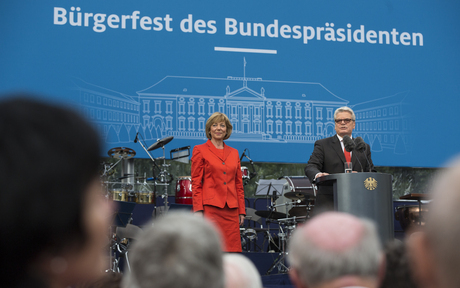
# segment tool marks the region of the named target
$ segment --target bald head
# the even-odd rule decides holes
[[[330,281],[343,277],[353,276],[377,279],[379,275],[379,269],[382,264],[382,251],[376,228],[372,222],[358,218],[349,214],[337,212],[326,212],[313,218],[294,232],[289,245],[289,260],[292,268],[296,270],[301,281],[308,286],[315,286],[326,281]]]
[[[359,219],[351,215],[343,213],[323,213],[316,217],[302,228],[304,238],[309,240],[312,244],[321,249],[330,251],[341,252],[351,249],[359,243],[363,236],[365,228],[363,222]]]
[[[240,254],[228,253],[223,255],[223,260],[226,282],[225,288],[262,288],[262,283],[260,275],[257,269],[253,263],[246,257]]]

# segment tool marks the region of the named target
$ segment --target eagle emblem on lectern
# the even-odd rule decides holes
[[[364,185],[367,190],[373,190],[377,188],[377,186],[378,182],[373,178],[372,177],[368,177],[368,178],[364,180]]]

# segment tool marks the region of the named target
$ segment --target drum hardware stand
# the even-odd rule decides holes
[[[153,192],[153,196],[152,196],[155,200],[153,201],[155,206],[154,207],[154,214],[155,212],[157,207],[156,206],[156,184],[155,169],[157,166],[156,161],[152,156],[149,151],[145,146],[143,142],[144,141],[145,143],[145,141],[142,136],[143,135],[140,135],[142,139],[143,140],[139,140],[138,136],[140,133],[139,131],[136,135],[136,138],[134,139],[134,143],[139,143],[143,149],[147,154],[152,161],[153,163],[153,168],[152,166],[153,174],[153,179],[151,179],[155,181],[154,191]],[[146,177],[146,179],[145,182],[147,179]]]
[[[267,272],[266,275],[270,275],[271,272],[276,268],[278,268],[278,273],[287,273],[289,270],[285,263],[285,260],[288,253],[286,250],[287,236],[285,232],[283,230],[281,223],[281,221],[279,221],[279,228],[280,232],[278,233],[279,241],[279,245],[280,251],[278,256],[270,268]]]
[[[167,167],[171,166],[170,164],[166,164],[165,149],[165,145],[171,141],[175,137],[169,136],[162,139],[157,139],[157,141],[149,147],[146,151],[154,162],[154,164],[156,160],[163,160],[162,168],[160,170],[159,176],[159,182],[156,181],[158,178],[154,177],[155,182],[155,186],[160,185],[164,185],[164,192],[162,196],[161,196],[164,200],[164,210],[166,213],[169,208],[168,197],[168,188],[169,184],[173,181],[173,175],[167,172]],[[158,158],[154,159],[152,157],[148,152],[156,149],[161,147],[163,151],[163,156]],[[156,193],[156,188],[155,191]]]
[[[270,225],[271,221],[267,221],[266,219],[268,230],[266,232],[265,238],[269,240],[268,241],[267,247],[270,247],[270,243],[272,243],[279,251],[280,249],[280,248],[277,243],[276,244],[272,236],[270,231],[271,229]],[[265,245],[265,241],[264,239],[264,243]]]
[[[109,235],[111,235],[109,247],[109,260],[110,268],[105,271],[110,273],[110,271],[118,273],[120,272],[119,264],[120,262],[120,257],[124,257],[128,261],[126,253],[128,248],[129,240],[125,245],[119,241],[113,227],[125,227],[132,222],[132,213],[136,203],[124,202],[120,202],[120,207],[114,218],[114,224],[109,227]],[[115,256],[118,252],[118,257]],[[129,268],[129,262],[128,265]]]
[[[173,180],[173,176],[169,173],[167,171],[167,167],[169,167],[172,165],[166,163],[165,150],[164,144],[162,147],[163,152],[163,156],[156,159],[164,160],[163,161],[162,168],[159,174],[159,182],[162,183],[158,185],[164,185],[164,192],[162,196],[163,200],[164,198],[164,203],[165,211],[167,211],[169,207],[168,196],[168,187],[172,181]]]

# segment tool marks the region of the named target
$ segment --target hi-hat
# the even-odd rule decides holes
[[[255,214],[262,217],[272,219],[277,219],[286,218],[286,214],[284,213],[272,211],[258,210],[260,211],[256,211]]]
[[[154,150],[158,148],[162,147],[171,141],[174,137],[173,136],[169,136],[162,139],[158,140],[157,141],[157,142],[151,145],[147,150],[150,151]]]
[[[108,155],[113,158],[120,159],[128,159],[133,158],[136,154],[136,153],[133,149],[125,147],[116,147],[118,148],[113,148],[108,151]]]

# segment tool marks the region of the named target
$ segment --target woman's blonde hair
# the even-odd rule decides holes
[[[206,128],[206,134],[207,138],[211,140],[211,135],[210,130],[212,125],[216,123],[224,122],[226,126],[226,134],[224,138],[224,140],[228,139],[230,136],[232,132],[233,127],[228,117],[223,113],[219,112],[215,112],[207,119],[205,130]]]

